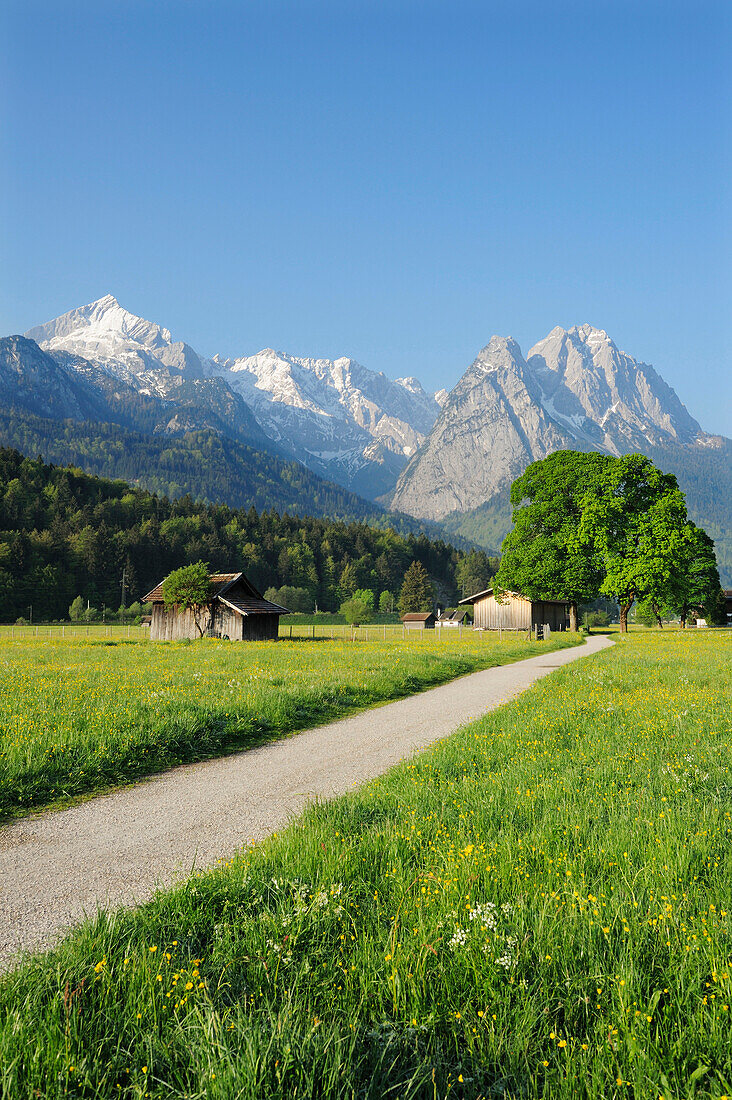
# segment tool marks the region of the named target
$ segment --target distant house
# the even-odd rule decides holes
[[[500,595],[500,603],[496,598],[493,587],[474,594],[460,601],[460,605],[473,604],[474,627],[486,630],[508,629],[527,630],[548,624],[552,630],[566,630],[569,623],[569,601],[549,600],[538,601],[530,599],[519,594],[506,592]]]
[[[470,625],[471,612],[469,607],[446,608],[437,620],[437,624],[441,628],[457,628]]]
[[[214,593],[202,626],[204,635],[210,637],[227,638],[231,640],[277,640],[279,628],[279,616],[290,613],[286,608],[266,600],[244,575],[240,573],[214,574],[209,577]],[[161,582],[144,597],[144,602],[153,604],[150,627],[150,638],[155,641],[193,639],[200,636],[192,611],[182,612],[175,608],[166,608],[162,594],[163,582]]]
[[[402,621],[406,630],[416,630],[435,629],[436,617],[433,612],[427,613],[407,613],[402,617]]]
[[[732,625],[732,589],[727,589],[722,592],[725,600],[725,605],[727,625]]]

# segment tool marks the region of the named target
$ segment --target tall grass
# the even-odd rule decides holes
[[[296,826],[135,911],[100,916],[54,952],[29,963],[0,985],[0,1071],[4,1096],[83,1097],[340,1098],[553,1097],[716,1098],[732,1095],[731,971],[732,831],[732,635],[634,634],[599,656],[559,671],[511,703],[349,796],[312,807]]]
[[[546,649],[548,644],[464,634],[462,639],[426,639],[312,640],[235,644],[212,640],[173,644],[75,639],[0,642],[0,815],[20,812],[127,781],[172,765],[248,747],[384,700],[396,698],[474,670],[519,659]],[[569,635],[553,636],[548,648],[573,643]]]

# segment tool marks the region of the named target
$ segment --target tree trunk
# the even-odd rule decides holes
[[[687,623],[687,612],[685,608],[680,614],[680,629],[686,629]]]
[[[628,613],[632,605],[632,600],[628,603],[624,603],[620,605],[620,633],[627,633],[628,629]]]
[[[659,629],[663,629],[663,624],[662,619],[660,613],[660,609],[657,604],[653,601],[652,606],[654,614],[656,618]]]
[[[569,601],[569,609],[570,631],[574,632],[578,632],[578,606],[576,601]]]

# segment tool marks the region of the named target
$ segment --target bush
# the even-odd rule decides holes
[[[370,621],[372,613],[372,609],[368,605],[366,601],[360,598],[353,596],[342,604],[340,608],[340,612],[345,618],[346,623],[356,625]]]
[[[599,609],[594,611],[589,611],[584,613],[582,621],[584,627],[590,629],[594,627],[605,627],[609,625],[611,621],[611,616],[605,611]]]
[[[72,602],[69,608],[69,618],[71,622],[78,623],[82,618],[85,610],[83,599],[79,594]]]

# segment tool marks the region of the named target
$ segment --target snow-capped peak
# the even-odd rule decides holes
[[[123,308],[112,294],[107,294],[98,300],[70,311],[44,324],[30,330],[26,335],[40,343],[51,345],[57,340],[64,340],[67,345],[70,339],[77,339],[84,343],[108,340],[117,336],[130,340],[151,350],[163,348],[173,342],[169,330],[138,316]]]

